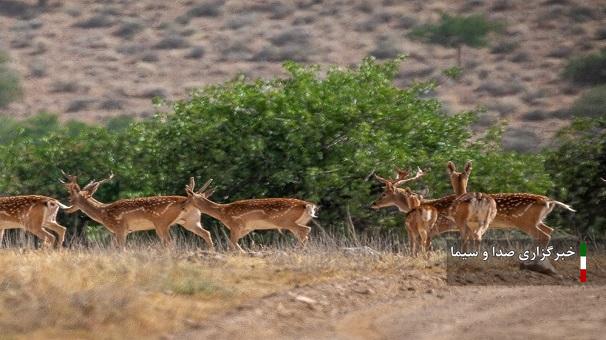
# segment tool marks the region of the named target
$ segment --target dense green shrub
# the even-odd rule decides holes
[[[574,58],[570,60],[564,70],[563,75],[565,78],[579,84],[588,85],[606,84],[606,49],[603,49],[602,51],[584,56]]]
[[[585,116],[588,117],[602,117],[606,115],[606,85],[603,85],[590,89],[574,102],[570,110],[573,115],[579,117]]]
[[[417,27],[411,33],[411,37],[421,39],[434,44],[438,44],[457,49],[457,65],[461,66],[461,51],[463,44],[475,48],[486,46],[487,42],[488,33],[500,31],[504,24],[486,19],[483,15],[477,14],[466,16],[454,16],[447,14],[443,14],[439,23],[431,24],[427,24]]]
[[[606,183],[601,181],[600,177],[606,178],[606,117],[594,118],[595,119],[579,118],[568,128],[563,130],[558,137],[559,147],[548,155],[546,167],[555,182],[553,196],[570,204],[578,211],[574,215],[567,212],[557,212],[558,224],[567,227],[574,232],[581,235],[592,234],[597,237],[606,237],[606,216],[603,211],[606,206]]]

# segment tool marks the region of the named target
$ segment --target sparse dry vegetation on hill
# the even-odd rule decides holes
[[[391,59],[399,53],[410,54],[411,62],[403,65],[397,80],[399,84],[409,84],[416,80],[437,79],[441,84],[436,94],[447,103],[451,112],[473,109],[479,104],[489,108],[482,121],[494,120],[494,116],[503,114],[492,104],[504,99],[509,101],[507,119],[514,128],[524,127],[540,131],[539,139],[547,138],[569,121],[566,116],[547,115],[541,120],[523,120],[529,112],[552,112],[568,108],[581,92],[561,77],[561,72],[571,58],[596,52],[606,47],[601,25],[606,17],[603,4],[598,1],[499,1],[494,3],[464,0],[447,2],[358,0],[332,1],[293,1],[251,2],[238,0],[153,3],[149,1],[71,2],[50,1],[41,6],[34,0],[4,1],[0,15],[0,44],[13,55],[11,67],[23,78],[24,97],[0,112],[11,115],[28,116],[41,111],[57,113],[65,117],[93,121],[124,113],[135,116],[147,116],[154,108],[147,97],[138,95],[144,85],[162,89],[169,100],[182,99],[192,88],[224,81],[241,73],[253,77],[270,78],[281,74],[281,64],[287,59],[309,63],[350,65],[369,55]],[[437,22],[443,13],[455,16],[484,15],[487,20],[504,23],[505,28],[500,37],[489,38],[485,49],[468,48],[464,53],[461,78],[455,82],[441,80],[441,71],[456,64],[456,52],[451,48],[414,41],[408,34],[422,25]],[[62,80],[67,72],[80,87],[72,91],[57,91],[56,83]],[[516,92],[489,90],[493,84],[517,84]],[[510,97],[532,98],[513,102]],[[103,102],[105,98],[112,98],[116,103]]]

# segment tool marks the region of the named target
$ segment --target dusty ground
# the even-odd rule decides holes
[[[528,145],[535,145],[535,131],[542,138],[548,137],[567,122],[568,116],[553,113],[565,109],[584,91],[561,79],[560,73],[569,58],[606,47],[606,40],[601,29],[606,18],[603,1],[590,0],[526,1],[522,0],[480,1],[471,0],[439,1],[348,0],[330,1],[305,0],[273,1],[214,0],[161,2],[153,1],[48,1],[48,7],[38,8],[34,0],[2,0],[0,4],[0,47],[12,57],[11,65],[23,77],[24,97],[0,112],[4,114],[26,116],[41,111],[55,112],[63,117],[95,121],[122,114],[146,117],[155,111],[150,98],[161,95],[171,100],[185,98],[192,88],[227,80],[239,74],[255,77],[273,77],[283,74],[281,63],[288,58],[308,63],[348,65],[356,64],[365,56],[391,57],[406,52],[411,58],[402,67],[397,83],[403,86],[417,79],[436,79],[440,84],[438,96],[446,102],[446,110],[453,112],[485,106],[487,110],[481,119],[484,125],[503,119],[509,120],[515,130],[508,132],[511,138],[524,138]],[[407,36],[414,26],[437,20],[442,12],[463,14],[485,13],[490,19],[506,21],[506,32],[492,39],[485,49],[463,49],[463,78],[455,83],[441,76],[442,70],[455,64],[455,50],[412,40]],[[542,118],[525,118],[526,113],[543,112]]]

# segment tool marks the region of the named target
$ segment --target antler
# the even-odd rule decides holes
[[[212,178],[208,180],[205,183],[197,192],[200,193],[204,192],[209,186],[212,182],[213,180]],[[192,189],[193,191],[193,188]]]
[[[397,186],[411,181],[416,180],[421,177],[427,174],[425,172],[419,168],[418,168],[417,172],[415,176],[410,178],[399,179],[392,184],[395,186]],[[400,177],[399,175],[398,178]]]
[[[113,170],[108,177],[98,182],[99,184],[103,184],[104,183],[112,180],[114,176]]]
[[[89,182],[82,190],[88,190],[95,186],[99,187],[98,186],[104,183],[112,180],[114,176],[113,172],[111,172],[110,176],[109,176],[106,178],[99,181],[97,181],[94,179]]]
[[[606,179],[602,178],[601,179],[602,181],[606,182]]]
[[[68,174],[63,171],[65,170],[60,169],[61,172],[64,177],[67,178],[70,183],[75,183],[77,179],[77,176],[72,175],[68,175]],[[60,182],[65,184],[66,182],[64,180],[60,179],[59,180]]]
[[[377,175],[378,174],[374,174],[375,179],[376,179],[382,183],[387,184],[387,183],[391,183],[393,181],[388,179],[387,179]]]

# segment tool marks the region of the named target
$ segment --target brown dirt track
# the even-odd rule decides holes
[[[196,339],[200,338],[229,339],[239,338],[322,339],[495,339],[560,338],[601,339],[606,325],[606,289],[599,285],[582,286],[569,278],[556,279],[539,274],[525,271],[512,273],[512,277],[526,276],[534,284],[539,284],[543,276],[546,282],[559,282],[563,285],[506,286],[502,285],[481,286],[477,285],[491,282],[492,278],[473,282],[467,286],[447,286],[443,266],[428,265],[424,268],[408,268],[394,275],[379,277],[359,276],[353,279],[304,286],[268,295],[211,318],[187,332],[178,334],[172,338]]]

